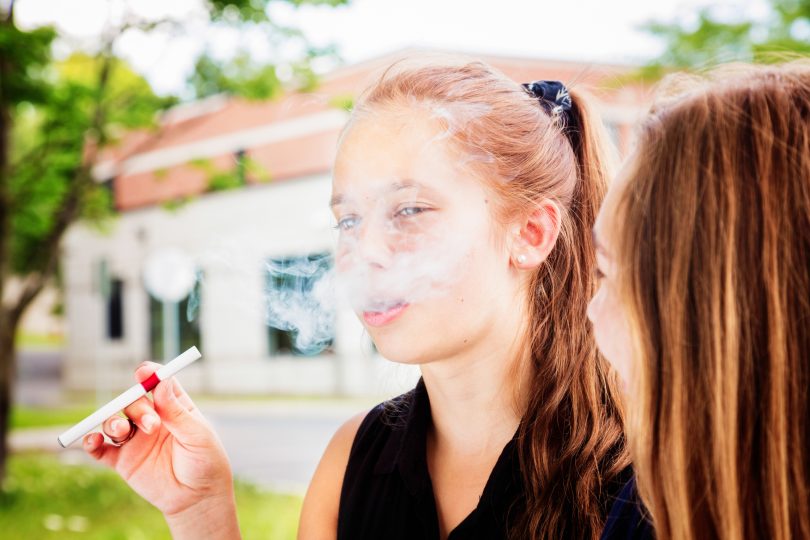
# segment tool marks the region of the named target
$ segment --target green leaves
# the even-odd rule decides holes
[[[246,52],[242,52],[235,58],[228,62],[217,61],[207,54],[203,54],[198,60],[193,73],[189,81],[196,97],[204,97],[220,93],[242,96],[248,99],[257,100],[269,99],[277,96],[281,91],[281,82],[278,78],[275,65],[255,65]]]
[[[206,0],[213,20],[222,20],[230,22],[242,21],[257,22],[265,22],[269,21],[267,14],[267,7],[273,0]],[[348,0],[279,0],[297,7],[305,5],[326,6],[335,7],[348,4]]]
[[[696,22],[679,21],[663,23],[655,21],[644,26],[647,31],[661,38],[667,46],[665,52],[644,68],[644,73],[651,78],[659,77],[667,70],[673,68],[704,68],[724,62],[736,61],[765,63],[784,60],[799,55],[810,54],[810,0],[771,0],[771,13],[763,19],[751,20],[740,18],[721,17],[713,8],[705,8],[699,12]]]
[[[12,136],[13,153],[8,180],[11,223],[10,262],[13,271],[21,274],[42,269],[49,255],[42,246],[56,231],[71,192],[78,202],[78,215],[101,225],[111,214],[111,193],[91,178],[88,160],[97,146],[113,141],[115,133],[133,128],[154,125],[157,112],[166,105],[166,100],[155,96],[147,82],[133,71],[120,59],[75,54],[62,62],[52,64],[50,83],[40,89],[39,102],[17,108]],[[106,69],[106,78],[102,81],[100,75]]]
[[[43,99],[43,94],[47,84],[47,69],[50,59],[50,48],[56,34],[53,28],[45,27],[26,32],[18,29],[12,21],[0,22],[0,61],[4,64],[3,71],[0,75],[0,99],[7,103],[18,103],[23,101],[38,102]]]

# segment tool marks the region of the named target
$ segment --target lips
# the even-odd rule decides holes
[[[375,327],[380,327],[389,324],[401,315],[410,304],[404,303],[399,303],[390,307],[376,311],[363,311],[363,320],[370,326]]]

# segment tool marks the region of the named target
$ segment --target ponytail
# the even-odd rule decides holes
[[[529,311],[531,315],[529,344],[534,365],[534,387],[520,431],[520,458],[526,481],[527,503],[524,522],[515,532],[514,538],[599,538],[610,503],[607,493],[615,493],[624,479],[621,474],[630,464],[624,445],[623,424],[614,375],[596,349],[590,322],[587,317],[587,306],[595,291],[596,260],[592,230],[599,207],[604,197],[613,159],[603,142],[608,139],[582,97],[572,93],[571,108],[559,117],[561,134],[568,139],[576,160],[576,178],[558,243],[544,266],[535,276],[531,285]]]

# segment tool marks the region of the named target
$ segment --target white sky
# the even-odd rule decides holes
[[[296,10],[287,4],[274,4],[270,14],[280,23],[300,28],[316,46],[335,43],[344,59],[351,63],[374,57],[409,46],[437,48],[461,52],[616,62],[641,62],[660,53],[661,43],[637,29],[639,25],[650,20],[690,19],[695,16],[699,7],[711,4],[731,16],[743,13],[758,16],[767,13],[765,0],[562,0],[558,2],[533,0],[353,0],[350,6],[341,8],[307,7]],[[197,55],[207,47],[216,56],[225,58],[245,46],[258,58],[277,60],[295,55],[294,47],[273,46],[265,35],[254,32],[236,33],[210,28],[197,0],[18,0],[15,8],[18,25],[26,27],[55,23],[64,35],[70,36],[69,46],[93,44],[108,20],[119,20],[126,5],[144,17],[155,18],[168,16],[182,20],[186,26],[183,33],[157,32],[147,35],[132,30],[121,39],[117,52],[128,59],[136,69],[145,75],[158,93],[180,93]]]

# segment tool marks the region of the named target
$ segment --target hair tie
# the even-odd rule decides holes
[[[567,88],[562,82],[558,81],[539,80],[528,83],[523,83],[522,86],[531,96],[539,100],[546,110],[555,115],[570,111],[572,107],[572,103],[570,95]]]

